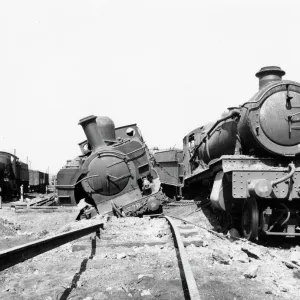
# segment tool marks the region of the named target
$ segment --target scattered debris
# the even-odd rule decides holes
[[[118,259],[122,259],[127,257],[126,253],[118,253],[116,257]]]
[[[293,251],[291,254],[290,260],[294,263],[298,265],[300,265],[300,252],[298,251]]]
[[[297,265],[290,261],[284,259],[273,253],[269,251],[268,251],[270,255],[274,256],[275,257],[285,264],[288,268],[293,268],[291,267],[295,268],[300,269],[300,266]]]
[[[248,270],[243,273],[245,274],[243,274],[245,278],[250,278],[248,279],[255,278],[257,277],[258,269],[258,265],[252,265],[247,269]]]
[[[284,260],[283,263],[290,269],[294,269],[295,268],[294,264],[292,264],[289,262]]]
[[[222,252],[222,251],[214,249],[213,253],[212,254],[212,258],[216,261],[221,264],[229,265],[231,263],[231,259],[230,258],[227,254]]]
[[[152,274],[140,274],[139,276],[138,274],[138,279],[141,279],[145,277],[150,278],[154,278],[154,275]]]
[[[249,258],[247,254],[243,252],[239,253],[238,253],[232,256],[232,260],[235,261],[237,261],[243,263],[247,263],[249,262]]]
[[[261,259],[262,255],[262,254],[259,250],[258,248],[251,247],[250,245],[246,245],[241,248],[242,251],[246,252],[249,257],[256,259]]]
[[[149,290],[144,290],[141,292],[141,296],[151,296],[150,290],[148,289]]]

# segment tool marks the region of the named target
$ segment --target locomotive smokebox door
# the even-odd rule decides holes
[[[262,129],[268,138],[277,144],[284,146],[293,146],[298,144],[300,140],[300,94],[292,91],[283,90],[285,91],[276,92],[271,95],[266,99],[262,105],[260,112],[260,122]]]
[[[108,155],[94,158],[91,162],[89,166],[89,171],[88,176],[94,176],[96,177],[89,178],[88,181],[89,186],[96,192],[103,195],[108,196],[114,195],[121,192],[126,186],[128,182],[131,175],[129,168],[125,161],[121,158],[114,156]]]

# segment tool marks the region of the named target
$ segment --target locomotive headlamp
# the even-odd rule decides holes
[[[254,180],[249,183],[248,184],[248,191],[250,196],[257,196],[263,198],[268,197],[271,193],[273,189],[270,181],[265,179],[260,179],[258,180]]]

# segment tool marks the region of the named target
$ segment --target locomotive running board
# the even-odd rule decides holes
[[[184,179],[185,185],[189,185],[199,181],[213,177],[217,172],[222,171],[226,173],[234,171],[265,171],[270,171],[276,169],[277,172],[286,172],[289,164],[290,160],[282,160],[279,167],[278,159],[272,158],[257,158],[241,155],[225,155],[217,159],[210,162],[207,169],[199,170],[199,168],[195,170],[193,174],[188,177]],[[294,161],[296,168],[296,172],[300,172],[300,159]]]

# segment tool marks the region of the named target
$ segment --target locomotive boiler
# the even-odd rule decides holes
[[[281,80],[285,73],[280,67],[262,67],[256,75],[259,79],[259,90],[251,99],[240,106],[231,108],[216,122],[198,128],[189,133],[183,140],[184,159],[184,185],[191,197],[199,195],[209,198],[215,209],[225,212],[230,227],[239,228],[245,238],[254,240],[263,235],[282,235],[291,237],[300,236],[300,90],[300,83],[288,80]]]
[[[95,207],[99,213],[106,213],[111,212],[112,207],[119,212],[122,210],[122,215],[137,215],[147,213],[155,213],[161,211],[161,203],[163,196],[160,190],[160,181],[155,171],[151,166],[149,158],[149,152],[138,127],[134,124],[116,128],[113,121],[107,117],[102,117],[90,116],[78,121],[85,133],[87,140],[79,144],[82,154],[66,164],[57,174],[57,186],[59,202],[63,205],[76,205],[83,199],[90,205]]]

